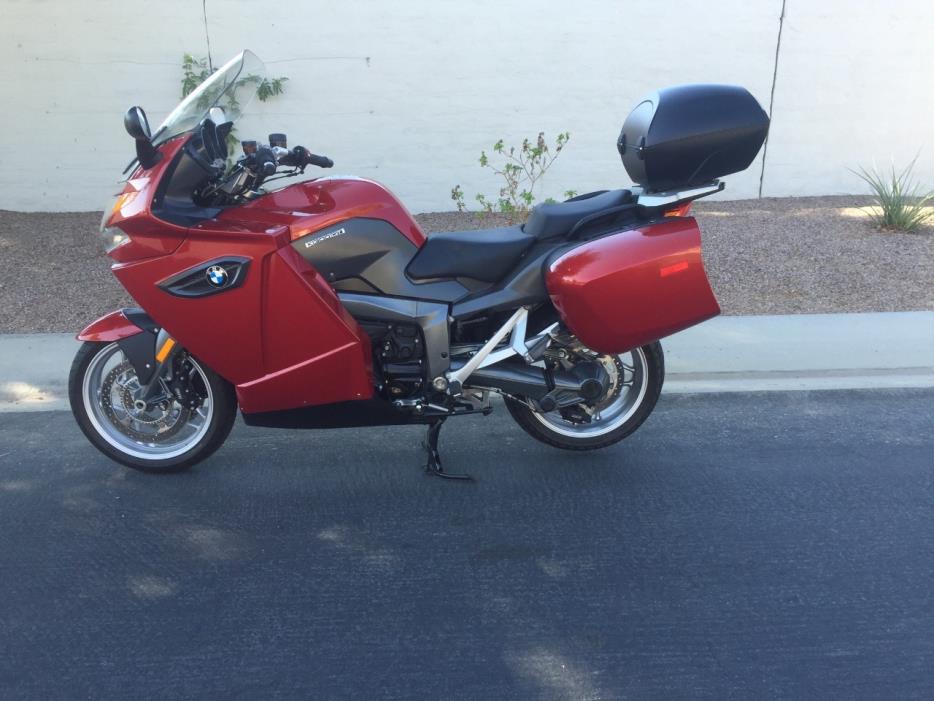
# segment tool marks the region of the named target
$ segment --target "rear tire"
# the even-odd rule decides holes
[[[505,404],[512,417],[527,434],[544,443],[562,449],[579,451],[600,449],[614,444],[622,440],[639,428],[655,408],[663,385],[665,372],[663,351],[660,342],[654,342],[617,357],[622,358],[631,354],[634,368],[638,368],[642,374],[642,382],[629,388],[634,393],[632,406],[626,406],[619,416],[608,421],[604,431],[597,421],[576,427],[557,412],[542,413],[534,411],[531,406],[523,401],[504,396]]]
[[[130,397],[135,374],[125,361],[120,364],[122,353],[116,343],[85,342],[76,353],[69,376],[69,398],[73,414],[80,428],[91,443],[112,460],[134,469],[152,473],[170,473],[182,471],[207,458],[223,444],[236,419],[237,405],[235,390],[231,384],[193,358],[188,358],[207,397],[196,411],[185,411],[179,403],[167,402],[166,416],[175,414],[176,422],[184,419],[188,422],[179,429],[171,427],[161,435],[157,432],[151,436],[154,440],[147,442],[140,430],[162,424],[149,413],[142,413],[143,420],[138,426],[127,419],[127,407],[104,397]],[[107,363],[118,363],[106,376],[106,392],[101,390],[101,379]],[[169,443],[163,437],[170,429],[175,442]],[[118,411],[125,423],[116,420]],[[113,390],[115,384],[121,389]]]

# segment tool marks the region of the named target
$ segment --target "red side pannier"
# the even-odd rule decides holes
[[[702,262],[700,232],[694,218],[680,216],[647,227],[620,232],[587,242],[562,255],[550,264],[546,277],[547,289],[565,324],[589,348],[604,353],[621,353],[680,331],[719,314],[720,308],[712,291]]]

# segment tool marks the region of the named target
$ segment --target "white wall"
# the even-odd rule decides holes
[[[573,139],[548,176],[545,195],[628,184],[614,145],[622,120],[641,95],[660,86],[689,82],[722,82],[746,85],[768,109],[782,0],[686,0],[677,4],[590,0],[573,4],[520,0],[309,1],[206,0],[207,27],[216,64],[246,46],[266,61],[269,75],[288,75],[287,94],[254,108],[239,130],[245,136],[285,130],[291,140],[335,159],[335,172],[368,176],[386,183],[415,211],[451,209],[450,188],[459,182],[468,194],[497,191],[497,180],[478,166],[475,158],[498,138],[517,143],[524,136],[570,130]],[[207,54],[202,3],[195,0],[96,0],[0,0],[0,95],[0,208],[22,210],[83,210],[103,208],[133,148],[120,120],[129,104],[142,104],[156,125],[179,98],[181,53]],[[861,2],[788,0],[775,91],[774,121],[764,180],[764,195],[845,193],[863,190],[848,168],[860,164],[906,162],[923,146],[917,172],[934,186],[934,154],[931,145],[934,6],[919,0]],[[760,161],[745,173],[728,178],[727,196],[752,198],[758,194]]]
[[[787,0],[764,185],[765,195],[801,195],[863,192],[862,183],[847,169],[876,164],[879,168],[903,167],[918,155],[917,172],[929,188],[934,188],[934,4],[921,0],[823,0],[817,1]]]

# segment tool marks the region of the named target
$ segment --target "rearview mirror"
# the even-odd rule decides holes
[[[124,117],[124,126],[129,135],[135,140],[137,156],[140,165],[146,169],[150,168],[161,160],[161,153],[153,146],[150,128],[145,113],[141,107],[135,105],[127,111]]]
[[[138,106],[133,106],[125,113],[124,120],[125,129],[131,137],[138,141],[151,141],[151,131],[144,110]]]

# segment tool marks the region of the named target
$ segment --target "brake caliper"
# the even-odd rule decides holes
[[[189,360],[187,353],[180,353],[173,360],[171,378],[163,381],[171,394],[180,405],[190,409],[197,409],[207,397],[207,391],[199,374]]]

